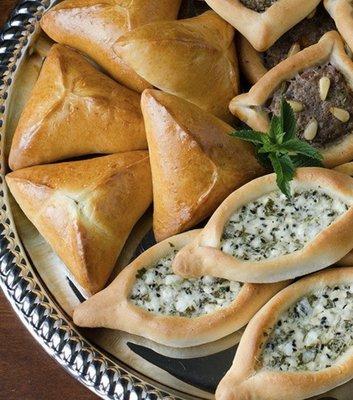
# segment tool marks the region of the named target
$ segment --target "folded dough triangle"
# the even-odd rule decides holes
[[[135,92],[120,85],[98,71],[82,56],[75,51],[60,45],[54,45],[50,51],[43,65],[39,78],[32,91],[31,96],[22,113],[14,136],[9,157],[9,165],[13,170],[33,165],[41,164],[89,154],[100,153],[106,154],[124,151],[146,149],[147,145],[142,114],[140,106],[140,96]]]
[[[112,77],[130,88],[141,92],[150,85],[113,53],[112,46],[119,36],[144,24],[155,21],[176,19],[181,0],[136,0],[132,1],[120,0],[66,0],[50,9],[43,17],[41,21],[41,27],[52,39],[62,44],[69,45],[89,55],[94,61],[105,69]]]
[[[158,241],[191,228],[211,214],[218,206],[232,191],[255,177],[266,173],[256,159],[251,145],[238,139],[233,138],[227,135],[235,129],[219,119],[188,102],[175,96],[155,90],[146,90],[142,96],[142,109],[144,117],[151,162],[154,198],[154,233]]]
[[[117,54],[123,58],[134,70],[155,87],[185,99],[197,105],[201,108],[225,120],[231,120],[228,108],[232,93],[238,93],[238,70],[237,59],[233,40],[234,34],[233,28],[212,11],[208,11],[201,15],[193,18],[175,21],[166,21],[145,25],[120,37],[114,48]]]
[[[141,217],[152,201],[152,187],[148,153],[144,151],[135,151],[78,161],[32,167],[10,173],[6,177],[7,184],[22,210],[67,266],[81,286],[89,293],[95,293],[102,289],[110,275],[120,252],[134,224]]]

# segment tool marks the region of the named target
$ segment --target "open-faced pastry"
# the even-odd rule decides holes
[[[216,400],[302,400],[329,391],[353,378],[353,268],[337,268],[315,274],[300,280],[284,289],[265,305],[249,323],[242,337],[232,366],[220,383],[216,392]]]
[[[277,114],[280,108],[281,98],[283,97],[290,102],[297,118],[298,136],[319,149],[323,156],[325,165],[329,167],[335,166],[351,160],[353,155],[353,63],[344,50],[344,44],[338,32],[332,31],[325,34],[319,42],[303,50],[291,57],[283,61],[267,73],[253,86],[249,92],[235,97],[230,104],[230,109],[235,115],[252,128],[259,131],[267,132],[269,127],[269,116],[273,113]]]
[[[118,256],[132,228],[148,207],[152,200],[152,187],[148,153],[144,151],[122,153],[86,160],[31,167],[13,172],[6,176],[6,181],[14,197],[26,215],[63,261],[81,286],[89,293],[94,293],[102,289],[112,271]]]
[[[240,36],[239,41],[239,62],[242,70],[249,83],[254,84],[269,70],[285,59],[305,48],[318,42],[321,37],[327,32],[336,29],[334,21],[326,11],[323,6],[319,5],[316,10],[288,31],[269,48],[265,51],[261,53],[256,51],[244,36]]]
[[[165,345],[176,347],[188,347],[214,341],[236,331],[246,324],[259,308],[275,294],[284,287],[287,283],[264,285],[244,284],[208,276],[192,279],[183,279],[173,273],[171,265],[176,253],[196,237],[198,231],[191,231],[168,239],[154,246],[143,253],[121,272],[115,280],[105,289],[77,307],[73,316],[75,324],[84,327],[103,327],[122,330],[148,338]]]
[[[195,242],[183,249],[176,257],[173,264],[174,271],[182,276],[190,277],[207,275],[245,282],[265,283],[290,279],[310,273],[326,267],[338,261],[353,248],[352,224],[353,220],[353,179],[347,175],[331,170],[320,168],[302,168],[297,170],[295,178],[291,184],[291,197],[287,198],[277,187],[275,173],[257,179],[247,184],[230,195],[215,212]]]
[[[286,32],[312,12],[320,2],[320,0],[206,0],[207,4],[223,18],[236,28],[242,35],[246,37],[253,47],[258,51],[265,51],[271,46]]]
[[[353,11],[352,2],[349,0],[324,0],[323,2],[325,7],[331,16],[334,20],[338,30],[349,47],[352,52],[353,50]]]
[[[42,164],[89,154],[101,153],[106,154],[122,151],[146,149],[147,145],[143,119],[140,106],[140,96],[135,92],[122,86],[95,69],[84,57],[75,51],[61,45],[53,45],[44,63],[37,82],[32,90],[31,95],[23,111],[13,138],[9,159],[9,165],[13,170],[33,165]]]
[[[132,89],[140,91],[150,86],[147,82],[121,60],[114,52],[112,46],[119,36],[144,24],[154,21],[176,19],[181,0],[136,0],[132,1],[118,0],[66,0],[58,4],[45,13],[41,21],[41,27],[52,39],[59,43],[71,46],[81,51],[89,56],[115,79]]]
[[[147,90],[143,93],[141,104],[143,112],[151,161],[154,201],[154,216],[153,221],[155,237],[159,241],[194,226],[210,215],[218,206],[232,191],[255,177],[266,172],[256,159],[252,146],[245,142],[228,136],[235,129],[189,102],[175,96],[155,90]]]
[[[114,48],[118,55],[141,76],[154,86],[164,91],[178,96],[223,119],[228,120],[232,117],[228,109],[229,100],[238,93],[238,70],[236,54],[233,39],[235,30],[211,10],[201,15],[193,18],[175,21],[152,23],[136,29],[120,37]]]

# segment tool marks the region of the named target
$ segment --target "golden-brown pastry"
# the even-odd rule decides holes
[[[245,325],[261,306],[267,302],[273,295],[286,286],[287,282],[265,285],[243,284],[205,276],[201,278],[185,280],[173,274],[171,267],[171,263],[177,251],[196,237],[197,231],[191,231],[168,239],[148,249],[123,270],[113,282],[104,290],[89,299],[75,309],[73,319],[78,326],[87,327],[103,327],[120,330],[139,335],[165,345],[176,347],[186,347],[195,346],[214,341],[235,332]]]
[[[258,51],[265,51],[273,44],[286,32],[296,24],[302,20],[312,12],[320,2],[320,0],[206,0],[207,4],[219,14],[223,18],[236,28],[243,36],[245,36],[252,45]]]
[[[106,154],[124,151],[146,149],[147,145],[142,114],[140,106],[140,96],[135,92],[122,86],[95,69],[82,55],[67,47],[60,45],[53,45],[43,65],[39,78],[31,92],[31,96],[23,111],[13,138],[9,159],[9,166],[14,170],[33,165],[42,164],[89,154],[101,153]]]
[[[112,271],[118,256],[132,228],[148,207],[152,200],[152,187],[148,153],[144,151],[134,151],[79,161],[69,162],[31,167],[13,172],[6,176],[6,181],[17,202],[26,215],[63,261],[81,286],[89,293],[95,293],[102,289]]]
[[[234,98],[230,104],[231,111],[239,118],[253,129],[263,132],[268,131],[270,121],[269,116],[279,112],[281,98],[283,97],[290,102],[296,114],[298,131],[297,135],[319,149],[323,156],[325,166],[333,167],[351,160],[353,156],[353,63],[346,53],[343,42],[338,32],[330,31],[323,36],[318,43],[311,46],[283,61],[263,76],[249,91]]]
[[[353,308],[353,268],[337,268],[314,274],[291,285],[281,291],[261,309],[249,323],[242,337],[232,366],[220,383],[216,391],[216,400],[304,400],[324,393],[353,379],[353,336],[352,332]]]
[[[316,10],[288,31],[275,42],[270,48],[263,52],[257,52],[250,43],[244,36],[240,35],[239,42],[239,63],[242,71],[250,84],[254,84],[269,70],[285,59],[295,54],[305,48],[318,42],[321,37],[327,32],[336,29],[335,23],[322,5],[319,5]]]
[[[112,46],[119,36],[144,24],[154,21],[176,19],[181,0],[136,0],[132,1],[118,0],[66,0],[58,4],[45,13],[41,21],[41,28],[56,42],[74,47],[89,56],[115,79],[132,89],[141,92],[150,85],[120,59],[113,51]]]
[[[178,253],[173,264],[173,269],[176,274],[187,277],[195,277],[207,275],[244,282],[261,283],[277,282],[302,276],[330,266],[339,260],[353,248],[352,226],[353,222],[353,178],[333,170],[321,168],[299,168],[291,185],[291,197],[287,198],[277,187],[276,174],[272,174],[258,178],[232,193],[220,206],[212,216],[197,239]]]
[[[324,5],[327,10],[335,22],[338,30],[349,47],[352,53],[353,49],[353,11],[352,2],[348,0],[324,0]]]
[[[218,206],[233,190],[257,176],[265,173],[264,169],[260,166],[254,154],[253,147],[247,143],[229,136],[234,129],[219,119],[188,102],[175,96],[155,90],[147,90],[143,93],[141,102],[144,118],[150,155],[153,181],[154,205],[154,213],[153,222],[155,237],[159,241],[194,226],[212,213]]]
[[[233,41],[234,29],[211,10],[201,15],[193,18],[176,21],[164,22],[158,22],[138,28],[120,37],[114,47],[118,55],[141,76],[154,86],[166,92],[176,95],[225,120],[229,120],[231,116],[228,109],[228,104],[232,97],[238,93],[238,71],[237,60]]]

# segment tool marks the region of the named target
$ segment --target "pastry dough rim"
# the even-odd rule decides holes
[[[277,89],[281,83],[295,76],[296,74],[316,65],[321,65],[329,61],[342,73],[353,90],[353,62],[348,56],[345,51],[343,42],[338,32],[334,31],[330,31],[322,36],[318,43],[306,48],[293,56],[281,62],[267,73],[251,88],[249,92],[236,96],[230,103],[230,109],[233,114],[252,128],[263,132],[267,131],[269,126],[269,118],[267,113],[259,108],[263,106]],[[324,165],[329,168],[350,161],[353,156],[353,131],[345,136],[338,142],[330,144],[325,148],[319,149],[324,157]]]
[[[273,4],[261,13],[248,8],[242,4],[240,0],[205,0],[207,4],[219,14],[224,19],[237,29],[241,34],[245,36],[257,51],[265,51],[281,37],[282,35],[312,12],[319,4],[321,0],[296,0],[295,4],[292,0],[279,0]]]
[[[76,308],[73,315],[74,323],[79,326],[88,327],[102,326],[106,328],[123,330],[129,333],[141,336],[161,344],[178,348],[195,346],[214,341],[234,332],[242,328],[261,307],[276,293],[288,284],[284,282],[264,286],[262,291],[262,285],[245,284],[235,299],[228,307],[215,311],[212,315],[208,314],[193,318],[174,316],[163,316],[145,310],[129,301],[129,296],[135,280],[136,272],[140,269],[153,264],[171,252],[170,242],[177,248],[181,248],[192,240],[199,234],[199,230],[194,230],[177,235],[158,243],[147,250],[126,267],[108,287]],[[109,312],[113,317],[110,322],[106,318],[104,324],[96,323],[95,312],[99,307],[99,300],[94,307],[95,300],[98,296],[104,298],[112,299],[114,303]],[[89,324],[85,323],[87,314],[95,314]]]
[[[263,369],[257,370],[255,363],[261,354],[267,337],[262,334],[275,324],[281,314],[302,297],[314,289],[326,286],[353,282],[353,267],[348,268],[336,268],[319,272],[299,280],[281,291],[270,300],[256,315],[249,323],[242,337],[232,366],[217,388],[216,395],[216,400],[227,400],[236,394],[236,399],[272,400],[279,400],[285,398],[293,400],[307,398],[324,393],[350,380],[353,376],[353,347],[341,356],[333,366],[319,371],[290,371],[280,372]]]
[[[276,182],[276,173],[257,178],[231,194],[216,211],[195,241],[188,246],[177,255],[173,263],[173,269],[175,273],[185,277],[208,275],[245,282],[260,283],[276,282],[301,276],[323,269],[337,262],[353,248],[353,240],[350,226],[353,222],[353,179],[347,175],[323,168],[299,168],[293,183],[302,188],[324,187],[328,192],[345,199],[351,207],[327,228],[319,233],[315,238],[300,250],[293,253],[259,261],[242,261],[220,250],[221,237],[225,226],[229,219],[236,209],[274,190],[278,190]],[[318,182],[314,187],[313,182]]]

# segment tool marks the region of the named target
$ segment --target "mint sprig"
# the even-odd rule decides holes
[[[231,136],[248,141],[254,144],[257,157],[264,167],[273,169],[277,176],[276,181],[279,188],[287,197],[290,197],[290,183],[294,178],[296,167],[322,166],[323,157],[320,152],[305,141],[296,137],[297,127],[294,111],[288,102],[282,98],[280,112],[279,116],[273,115],[268,134],[252,130],[241,130],[232,132]]]

